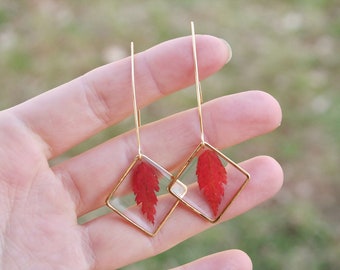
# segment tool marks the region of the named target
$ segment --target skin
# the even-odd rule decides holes
[[[155,255],[213,226],[182,206],[178,207],[158,234],[154,237],[147,236],[124,221],[115,214],[106,215],[81,225],[77,224],[78,217],[103,205],[106,197],[136,154],[136,140],[134,131],[125,133],[79,155],[51,167],[49,162],[80,142],[132,114],[132,99],[130,75],[130,58],[100,67],[72,81],[16,106],[0,112],[0,269],[114,269]],[[281,124],[281,108],[274,98],[262,91],[248,91],[218,98],[203,105],[204,124],[207,141],[218,148],[224,148],[271,131]],[[162,97],[194,83],[191,37],[184,37],[163,43],[135,56],[137,96],[139,106],[143,107]],[[143,126],[140,132],[143,152],[148,156],[170,170],[179,167],[199,142],[199,124],[196,110],[192,109]],[[247,211],[271,197],[280,189],[283,179],[281,167],[273,158],[260,156],[242,162],[241,166],[251,174],[250,182],[223,216],[221,222],[228,220]],[[210,36],[197,36],[197,50],[199,62],[200,78],[203,79],[218,71],[231,57],[230,47],[220,39]],[[252,269],[251,261],[245,253],[237,250],[231,250],[207,256],[177,269]]]

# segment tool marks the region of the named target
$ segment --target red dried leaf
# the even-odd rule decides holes
[[[157,173],[157,170],[148,163],[142,161],[133,169],[132,180],[132,188],[135,195],[135,200],[138,206],[140,203],[142,212],[150,222],[154,223],[155,221],[156,207],[158,199],[156,194],[159,190],[159,185]]]
[[[196,173],[198,180],[198,184],[201,191],[206,199],[212,210],[215,216],[217,215],[219,206],[223,198],[224,194],[224,187],[227,183],[227,173],[223,165],[216,152],[209,150],[206,150],[198,157]]]

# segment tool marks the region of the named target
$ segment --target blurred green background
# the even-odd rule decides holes
[[[190,1],[104,1],[1,0],[0,5],[0,109],[7,108],[72,79],[102,64],[125,57],[129,54],[129,41],[134,40],[137,51],[141,51],[166,40],[190,34],[189,21],[195,20],[196,32],[219,36],[229,41],[233,49],[233,60],[223,70],[203,82],[204,97],[206,101],[219,96],[254,89],[264,89],[278,99],[283,109],[283,124],[277,131],[225,150],[227,155],[238,161],[262,154],[274,156],[282,165],[285,173],[285,182],[282,190],[276,197],[246,214],[191,239],[158,256],[124,268],[129,269],[166,269],[218,251],[233,248],[243,249],[251,256],[255,269],[340,269],[340,183],[339,179],[340,117],[339,73],[340,69],[340,4],[336,1],[319,0],[257,1],[208,1],[204,0]],[[194,89],[179,92],[149,106],[143,112],[143,123],[195,106]],[[99,134],[60,157],[60,161],[85,150],[131,128],[132,120],[124,122]],[[186,102],[176,103],[179,96]]]

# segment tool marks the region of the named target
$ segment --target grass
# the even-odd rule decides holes
[[[2,86],[0,92],[0,110],[9,107],[65,82],[109,61],[123,57],[128,53],[128,45],[131,40],[135,41],[137,51],[141,51],[165,40],[189,34],[189,20],[195,20],[197,32],[215,35],[227,39],[233,47],[233,61],[220,72],[203,82],[205,100],[250,89],[264,89],[280,101],[284,114],[282,126],[273,133],[228,149],[228,153],[236,160],[242,160],[258,154],[268,154],[279,160],[285,170],[285,183],[281,192],[272,200],[252,211],[227,223],[218,226],[177,246],[161,255],[123,269],[162,269],[190,261],[213,252],[231,248],[241,248],[251,255],[255,269],[339,269],[340,241],[340,215],[338,210],[340,187],[338,172],[340,141],[340,103],[339,86],[340,57],[337,51],[340,41],[340,9],[336,1],[324,1],[320,0],[260,1],[253,3],[246,1],[216,1],[212,4],[205,0],[191,1],[95,1],[17,1],[5,0],[0,5],[0,69]],[[182,91],[152,105],[143,111],[143,120],[150,121],[193,106],[195,100]],[[106,140],[115,134],[120,134],[131,127],[128,120],[111,128],[73,149],[61,158],[67,158]],[[182,104],[177,104],[178,97],[186,101]]]

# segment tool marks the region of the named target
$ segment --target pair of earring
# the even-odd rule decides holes
[[[138,153],[131,164],[122,176],[107,199],[106,205],[132,224],[152,237],[160,230],[180,201],[193,211],[212,223],[216,222],[223,214],[249,181],[250,175],[242,168],[206,141],[204,133],[202,110],[202,93],[199,79],[194,25],[191,21],[193,55],[195,68],[195,79],[198,115],[200,124],[201,141],[186,161],[176,176],[173,175],[155,161],[143,154],[141,150],[140,131],[141,124],[140,111],[137,106],[134,72],[134,47],[131,41],[131,74],[133,98],[133,107],[138,148]]]

